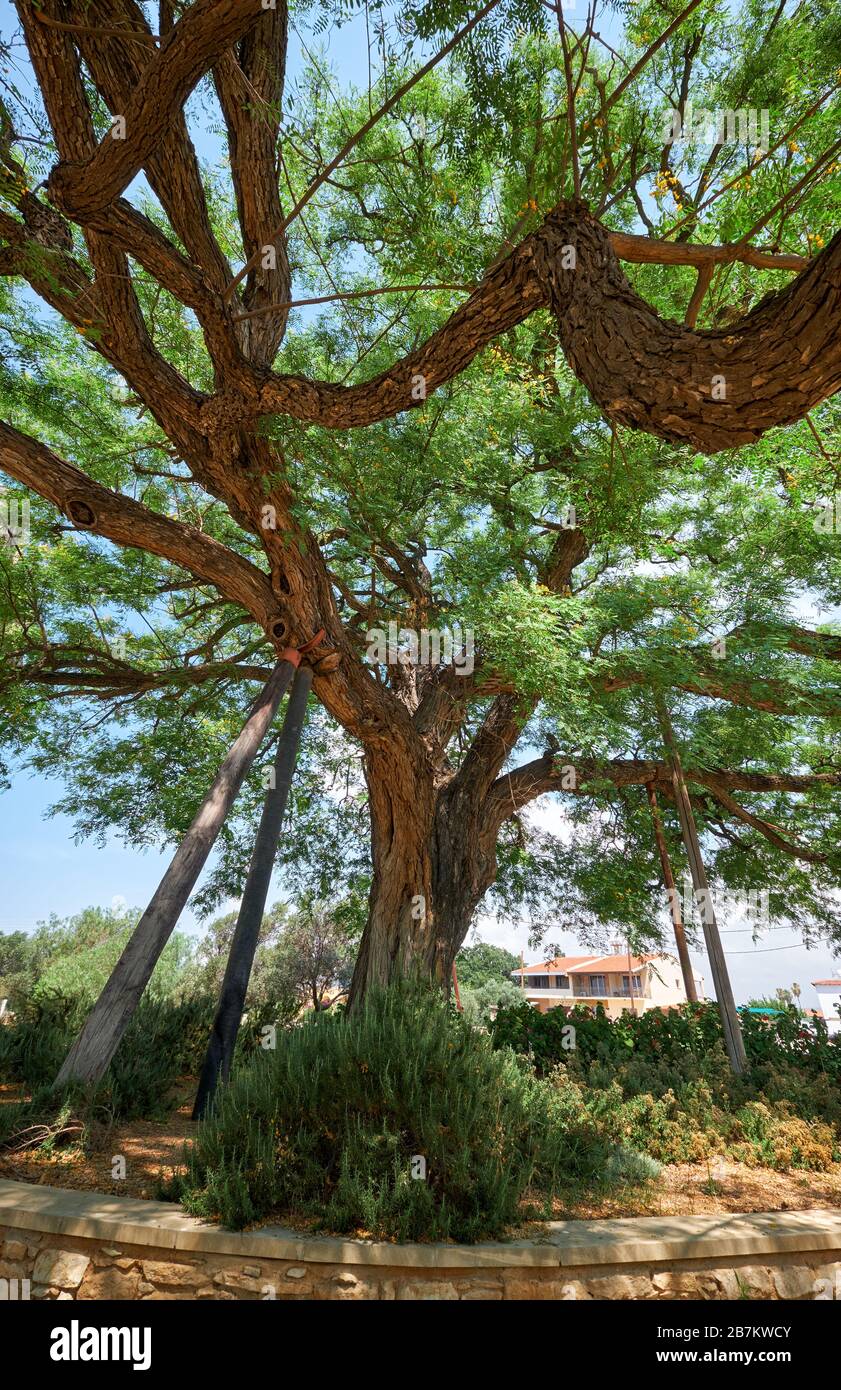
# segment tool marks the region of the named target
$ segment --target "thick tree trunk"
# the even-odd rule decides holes
[[[482,824],[481,801],[473,788],[454,790],[452,786],[435,792],[430,771],[408,762],[405,776],[398,776],[393,766],[388,779],[370,775],[373,875],[368,917],[350,988],[349,1005],[354,1008],[372,986],[388,984],[404,976],[416,975],[450,990],[454,959],[468,932],[477,906],[496,875],[495,838]]]

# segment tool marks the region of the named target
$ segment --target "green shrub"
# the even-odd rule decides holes
[[[318,1014],[279,1038],[276,1049],[250,1059],[222,1091],[189,1152],[187,1178],[171,1183],[167,1195],[180,1197],[191,1211],[238,1228],[271,1214],[292,1211],[313,1218],[321,1228],[409,1239],[473,1240],[496,1234],[523,1216],[521,1202],[528,1189],[544,1201],[563,1177],[593,1171],[607,1156],[608,1146],[599,1141],[592,1125],[579,1126],[562,1092],[535,1077],[531,1068],[508,1051],[494,1051],[488,1038],[465,1023],[436,992],[405,985],[374,994],[352,1014]],[[412,1177],[413,1158],[425,1161],[425,1178]]]
[[[661,1163],[704,1162],[719,1152],[752,1166],[825,1171],[841,1159],[841,1105],[834,1082],[828,1076],[804,1077],[795,1064],[783,1060],[777,1067],[756,1068],[749,1077],[733,1077],[719,1044],[704,1058],[684,1057],[682,1061],[668,1064],[633,1053],[617,1065],[594,1060],[586,1066],[577,1056],[555,1070],[549,1078],[582,1131],[589,1123],[596,1139],[641,1151]]]
[[[748,1164],[822,1171],[841,1159],[841,1040],[829,1037],[822,1020],[809,1021],[792,1009],[772,1016],[741,1014],[750,1069],[743,1077],[734,1076],[727,1063],[717,1005],[703,1004],[610,1019],[599,1006],[593,1013],[578,1007],[558,1007],[541,1016],[528,1002],[500,1010],[490,1028],[495,1046],[509,1046],[529,1056],[537,1072],[562,1087],[569,1105],[569,1086],[580,1089],[583,1110],[603,1139],[630,1145],[663,1163],[700,1162],[719,1151]]]
[[[673,1065],[690,1058],[700,1059],[724,1043],[719,1012],[716,1003],[688,1004],[667,1010],[652,1009],[638,1016],[627,1011],[612,1021],[599,1004],[593,1011],[584,1006],[556,1007],[542,1014],[526,1002],[499,1009],[491,1029],[496,1046],[509,1046],[532,1057],[538,1071],[549,1072],[558,1062],[568,1062],[573,1052],[584,1063],[599,1059],[614,1063],[624,1062],[630,1053]],[[826,1074],[841,1082],[841,1033],[830,1039],[822,1019],[808,1020],[792,1009],[771,1017],[743,1012],[740,1016],[747,1054],[752,1068],[784,1061],[795,1063],[808,1075]],[[569,1026],[575,1029],[575,1047],[569,1049]]]
[[[115,1113],[126,1117],[158,1111],[179,1075],[197,1070],[206,1048],[214,1011],[214,1001],[208,997],[178,1002],[149,999],[142,1000],[109,1069],[108,1078]],[[52,1083],[89,1010],[77,1002],[52,996],[32,1005],[11,1025],[0,1029],[0,1077],[20,1082],[33,1092]]]
[[[604,1173],[608,1182],[638,1185],[650,1182],[657,1178],[661,1171],[661,1165],[647,1154],[626,1145],[621,1145],[609,1156]]]
[[[81,1132],[83,1143],[93,1127],[110,1124],[119,1119],[163,1117],[171,1107],[174,1084],[181,1075],[195,1072],[204,1056],[216,1002],[207,997],[179,1002],[143,999],[104,1078],[93,1087],[72,1085],[56,1090],[52,1084],[88,1010],[77,1002],[52,997],[31,1005],[12,1025],[0,1028],[0,1079],[18,1081],[31,1093],[28,1099],[0,1108],[0,1145],[5,1144],[21,1131],[34,1125],[45,1126],[45,1144],[59,1142],[50,1138],[63,1114],[73,1115],[72,1133]]]

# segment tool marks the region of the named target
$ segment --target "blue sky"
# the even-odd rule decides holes
[[[61,778],[19,773],[8,792],[0,795],[0,931],[30,929],[53,912],[65,917],[90,905],[108,906],[114,900],[143,908],[157,885],[171,854],[126,849],[113,835],[102,849],[90,841],[75,844],[72,820],[64,816],[47,818],[48,807],[62,795]],[[724,936],[737,1002],[797,980],[803,988],[803,1003],[817,1005],[810,981],[839,973],[826,948],[807,952],[790,929],[774,930],[755,948],[743,922],[725,922]],[[339,79],[363,86],[368,79],[364,18],[360,17],[329,38],[328,58]],[[527,928],[514,928],[484,917],[478,925],[481,936],[534,958],[527,948]],[[0,33],[6,40],[18,27],[10,0],[0,0]],[[218,144],[204,131],[193,129],[201,156],[212,161],[219,157]],[[293,34],[290,59],[290,78],[300,69],[302,58]],[[704,953],[697,953],[694,961],[710,984],[710,971]],[[188,909],[182,917],[181,928],[198,930],[197,921]],[[558,808],[548,807],[539,812],[542,821],[553,823]],[[567,10],[572,23],[583,4],[582,0]],[[568,937],[562,942],[566,951],[574,951],[578,943]],[[282,883],[274,882],[274,897],[282,896]]]

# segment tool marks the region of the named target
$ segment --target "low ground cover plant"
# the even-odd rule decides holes
[[[537,1071],[560,1090],[582,1124],[589,1120],[603,1138],[632,1147],[663,1163],[699,1162],[721,1154],[750,1165],[781,1169],[826,1170],[841,1158],[841,1041],[829,1037],[822,1020],[807,1020],[793,1009],[773,1016],[742,1014],[742,1023],[751,1071],[736,1079],[728,1067],[716,1005],[702,1004],[610,1019],[603,1009],[556,1008],[543,1015],[524,1003],[499,1011],[492,1025],[493,1044],[529,1057]]]

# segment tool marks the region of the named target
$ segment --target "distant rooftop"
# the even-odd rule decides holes
[[[541,974],[548,975],[578,973],[610,973],[629,972],[629,958],[627,954],[616,955],[559,957],[552,960],[519,968],[511,973],[520,975]],[[642,970],[647,962],[659,958],[653,955],[631,957],[631,973],[637,973]]]

